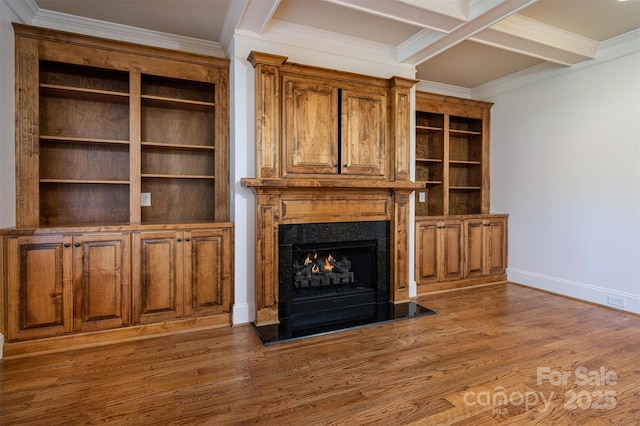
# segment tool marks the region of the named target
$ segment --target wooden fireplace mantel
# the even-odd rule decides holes
[[[286,57],[252,51],[248,59],[256,71],[256,178],[242,178],[241,184],[256,193],[256,326],[278,323],[278,240],[279,226],[285,224],[340,222],[390,221],[390,299],[396,303],[408,301],[409,267],[409,239],[410,195],[420,186],[410,180],[411,90],[416,81],[400,77],[382,78],[289,63]]]

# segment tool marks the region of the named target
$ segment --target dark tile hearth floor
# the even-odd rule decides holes
[[[253,327],[263,344],[267,345],[350,329],[370,325],[413,318],[435,314],[435,312],[413,302],[395,304],[389,303],[374,303],[327,311],[298,315],[281,320],[280,324],[257,326],[253,322]]]

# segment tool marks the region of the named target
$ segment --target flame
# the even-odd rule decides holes
[[[333,270],[333,266],[330,262],[335,259],[333,257],[330,253],[325,259],[324,262],[324,271],[330,272]]]

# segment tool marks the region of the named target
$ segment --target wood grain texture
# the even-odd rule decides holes
[[[640,404],[640,369],[636,360],[640,345],[640,317],[512,284],[501,284],[432,295],[419,302],[437,311],[436,315],[373,326],[264,347],[249,326],[210,330],[15,360],[4,360],[0,366],[0,423],[9,425],[92,424],[205,424],[226,425],[249,424],[272,425],[469,425],[473,424],[558,425],[636,424]],[[616,407],[608,409],[570,409],[571,393],[591,394],[597,390],[611,392]],[[478,402],[483,392],[492,395],[501,390],[508,395],[543,395],[550,403],[546,406],[541,399],[530,404]],[[618,376],[614,383],[597,386],[579,383],[576,373],[578,367],[587,372],[611,371]],[[566,384],[553,385],[547,379],[538,383],[538,368],[571,373]]]

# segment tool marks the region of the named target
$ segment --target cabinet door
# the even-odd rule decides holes
[[[72,260],[71,237],[62,235],[11,238],[7,240],[8,255],[7,269],[8,285],[8,337],[10,341],[41,338],[61,335],[72,331],[72,286],[71,282]]]
[[[130,251],[129,234],[108,234],[81,235],[73,237],[73,265],[74,299],[75,308],[74,315],[74,331],[87,331],[121,327],[128,324],[130,320]]]
[[[417,233],[417,240],[418,244],[416,252],[416,281],[420,284],[457,280],[463,278],[463,231],[462,222],[458,220],[449,220],[445,221],[438,221],[420,222]]]
[[[484,225],[484,229],[486,234],[486,252],[487,250],[486,271],[486,275],[497,275],[505,273],[507,262],[507,227],[505,218],[493,218],[486,221]]]
[[[321,81],[307,78],[301,79],[291,76],[283,76],[284,94],[283,143],[286,159],[285,174],[338,174],[338,89]]]
[[[466,221],[465,270],[465,277],[477,277],[485,275],[486,252],[485,247],[486,246],[484,238],[484,228],[485,221],[481,219],[471,219]]]
[[[359,89],[343,89],[341,96],[341,158],[342,164],[341,173],[351,175],[386,176],[387,146],[387,97],[384,90],[377,91],[373,88]]]
[[[230,306],[231,275],[233,266],[233,262],[224,259],[232,259],[232,249],[230,229],[221,229],[191,231],[185,233],[184,254],[184,268],[185,316],[203,316],[229,312]]]
[[[440,230],[440,235],[442,239],[441,273],[440,278],[441,281],[449,281],[462,279],[464,274],[463,263],[463,223],[459,220],[447,220],[442,223]]]
[[[438,231],[438,222],[434,221],[428,222],[419,222],[416,234],[416,282],[420,284],[424,284],[438,281],[438,239],[437,235]]]
[[[133,290],[133,323],[148,323],[164,321],[182,317],[183,313],[183,294],[182,290],[183,272],[183,233],[174,231],[159,231],[134,233]]]

